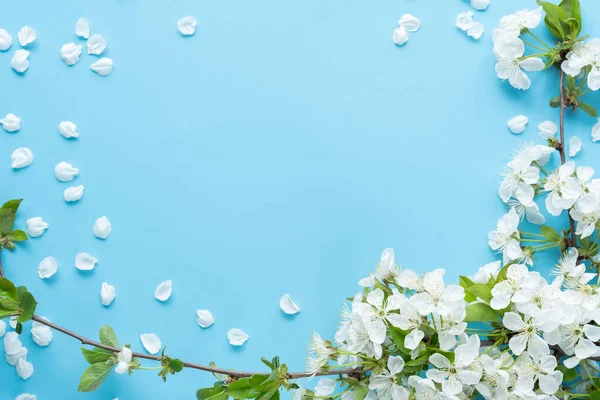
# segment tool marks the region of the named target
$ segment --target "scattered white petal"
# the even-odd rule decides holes
[[[51,342],[53,338],[52,330],[47,326],[39,322],[33,321],[31,331],[33,341],[39,346],[44,347],[48,346]],[[46,320],[48,318],[43,318]]]
[[[115,298],[116,296],[116,292],[115,287],[105,282],[103,282],[101,288],[100,296],[102,305],[106,306],[110,305]]]
[[[336,382],[333,380],[329,378],[320,378],[315,388],[315,394],[316,396],[325,397],[330,395],[334,391],[336,386]]]
[[[109,75],[112,71],[113,67],[113,62],[111,58],[107,58],[105,57],[100,59],[96,62],[91,65],[91,69],[99,75],[101,76],[105,76]]]
[[[61,135],[66,138],[78,138],[77,126],[72,122],[68,121],[63,121],[58,125],[58,130]]]
[[[32,164],[33,160],[33,155],[30,149],[26,148],[19,148],[14,150],[11,156],[12,162],[12,168],[17,169],[23,168],[28,166]]]
[[[490,4],[490,0],[471,0],[470,3],[473,8],[477,10],[482,11],[486,9],[489,5]]]
[[[592,131],[592,141],[595,142],[599,141],[600,139],[600,118],[599,118],[597,123],[593,126]]]
[[[93,270],[98,260],[90,255],[90,254],[83,252],[81,252],[76,255],[75,260],[75,265],[79,270],[86,271]]]
[[[80,200],[83,196],[84,192],[84,188],[83,184],[78,186],[72,186],[64,190],[64,192],[63,196],[65,201],[70,202],[74,202]]]
[[[21,394],[14,400],[37,400],[37,396],[36,396],[32,394],[24,393],[25,394]]]
[[[18,33],[18,38],[21,45],[23,47],[35,41],[36,39],[36,33],[34,29],[28,26],[23,26]]]
[[[55,258],[51,256],[47,257],[39,264],[37,272],[38,272],[38,276],[42,279],[46,279],[51,277],[57,272],[58,268],[58,264]]]
[[[558,126],[553,122],[548,120],[543,122],[538,125],[538,132],[541,138],[546,139],[550,139],[554,137],[558,131]]]
[[[79,60],[79,58],[82,52],[82,45],[76,45],[73,43],[67,43],[61,47],[60,52],[61,58],[66,64],[70,66],[76,64]]]
[[[526,128],[527,122],[528,124],[528,119],[526,116],[520,115],[510,119],[507,123],[507,125],[510,131],[515,134],[520,134],[524,132]]]
[[[244,344],[249,338],[249,337],[243,330],[235,328],[233,328],[228,331],[227,336],[230,344],[236,346],[240,346]]]
[[[2,29],[0,29],[0,51],[5,51],[9,49],[11,47],[12,43],[12,37],[6,30]]]
[[[195,33],[197,22],[196,18],[192,16],[186,16],[188,17],[181,18],[178,22],[178,28],[182,35],[192,35]]]
[[[30,52],[26,50],[20,49],[15,51],[10,63],[11,67],[17,72],[22,73],[26,71],[29,67],[29,62],[28,58],[30,54]]]
[[[296,314],[300,311],[300,307],[298,307],[294,301],[291,298],[289,294],[284,294],[280,300],[279,303],[280,307],[284,313],[289,314],[291,315]]]
[[[110,235],[112,231],[112,227],[111,223],[107,217],[103,216],[103,217],[97,219],[94,224],[93,229],[93,234],[98,238],[102,239],[106,239]]]
[[[172,292],[172,282],[170,279],[159,284],[155,291],[155,298],[161,301],[166,301],[171,296]]]
[[[214,318],[212,314],[209,310],[201,310],[199,309],[196,311],[197,315],[197,322],[201,328],[207,328],[214,324]]]
[[[415,32],[419,30],[421,22],[419,19],[411,14],[405,14],[403,15],[402,15],[398,23],[399,26],[403,26],[408,32]]]
[[[100,55],[105,49],[107,44],[107,43],[103,36],[98,34],[92,36],[86,41],[87,46],[87,50],[88,54]]]
[[[407,42],[408,40],[408,34],[403,26],[400,26],[393,31],[392,39],[395,44],[399,46],[401,46]]]
[[[32,363],[28,362],[23,358],[22,358],[18,360],[16,367],[17,374],[24,380],[25,380],[29,379],[32,375],[34,371],[34,368]]]
[[[69,163],[62,161],[56,165],[54,171],[56,179],[62,182],[67,182],[71,181],[78,175],[79,171],[78,169],[74,167]]]
[[[30,218],[26,221],[27,227],[27,232],[29,236],[33,238],[41,236],[49,226],[41,217],[34,217]]]
[[[456,19],[456,26],[461,29],[461,30],[466,31],[473,25],[473,11],[470,11],[459,14]]]
[[[153,333],[147,334],[141,334],[140,337],[142,343],[147,352],[151,354],[155,354],[159,352],[162,347],[161,342],[157,335]]]
[[[6,323],[2,320],[0,320],[0,337],[3,337],[5,335],[7,327],[6,328]]]
[[[79,18],[76,24],[75,31],[76,35],[82,38],[87,39],[89,38],[90,31],[89,22],[87,19],[83,18]]]
[[[575,157],[582,147],[582,142],[580,138],[576,136],[574,136],[570,138],[569,143],[569,157]]]
[[[477,40],[483,35],[484,31],[484,26],[479,22],[474,21],[472,24],[468,29],[467,31],[467,35]]]
[[[4,347],[6,355],[6,361],[11,365],[15,367],[19,359],[26,357],[28,352],[26,348],[22,346],[19,336],[16,332],[12,331],[5,334],[4,339]]]
[[[21,123],[21,119],[15,115],[11,113],[8,113],[5,117],[4,119],[0,119],[0,124],[2,124],[3,129],[7,132],[14,132],[20,130]]]

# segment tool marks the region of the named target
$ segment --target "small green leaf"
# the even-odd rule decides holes
[[[229,384],[227,391],[227,394],[231,397],[237,400],[242,400],[248,398],[254,398],[259,393],[251,385],[250,378],[241,378]]]
[[[560,235],[555,229],[545,225],[540,227],[540,232],[548,241],[553,243],[557,242],[561,240],[561,236]]]
[[[582,20],[581,18],[580,1],[578,0],[563,0],[559,5],[570,17],[577,21],[579,30],[572,32],[574,38],[578,36],[581,31]]]
[[[596,108],[589,104],[584,102],[579,102],[578,107],[582,110],[587,114],[592,117],[597,118],[598,116],[598,112],[596,109]]]
[[[552,108],[556,108],[560,107],[560,96],[555,96],[557,97],[553,97],[550,101],[550,105]]]
[[[29,239],[27,235],[24,231],[20,230],[14,230],[6,234],[7,238],[8,238],[15,242],[25,241]]]
[[[492,298],[491,290],[487,285],[480,283],[478,283],[466,289],[467,292],[487,302],[489,302]]]
[[[466,315],[465,322],[475,322],[494,321],[498,321],[498,314],[496,310],[492,309],[489,305],[482,303],[474,303],[467,306],[466,311]]]
[[[15,332],[20,335],[21,334],[23,330],[23,326],[21,322],[17,322],[15,329]]]
[[[94,348],[90,350],[82,347],[81,350],[84,357],[88,363],[93,364],[100,363],[104,363],[110,359],[113,355],[112,353],[106,350],[102,349]]]
[[[427,352],[424,353],[424,354],[415,359],[410,361],[405,364],[406,367],[412,367],[419,366],[423,365],[427,363],[431,353]]]
[[[12,230],[14,225],[16,214],[12,209],[8,208],[0,208],[0,233],[6,234]]]
[[[391,334],[392,340],[394,343],[402,353],[406,354],[410,354],[411,352],[404,346],[405,337],[409,333],[398,328],[390,326],[389,328]]]
[[[589,399],[592,400],[600,400],[600,391],[594,391],[589,394]]]
[[[563,9],[557,5],[550,3],[550,2],[538,0],[538,4],[543,8],[546,14],[544,21],[551,34],[558,38],[563,40],[566,39],[567,34],[572,32],[565,32],[563,22],[569,19],[569,14]]]
[[[16,214],[20,205],[22,201],[22,199],[12,199],[14,200],[10,200],[3,204],[1,208],[4,209],[9,209],[13,211]]]
[[[266,381],[268,377],[264,375],[260,375],[257,374],[253,375],[252,375],[250,379],[250,383],[251,387],[257,389]]]
[[[575,380],[577,377],[577,372],[573,369],[569,369],[563,365],[560,365],[556,368],[563,373],[563,381],[565,382],[569,382]]]
[[[175,372],[179,372],[183,370],[184,366],[184,362],[182,360],[174,358],[169,361],[169,368]]]
[[[107,325],[103,325],[100,329],[99,335],[100,341],[103,344],[117,348],[120,348],[119,342],[115,332],[114,331],[111,327]]]
[[[84,372],[81,378],[79,386],[77,391],[84,392],[91,392],[97,389],[101,386],[112,370],[113,365],[104,363],[97,363],[88,367]]]
[[[22,310],[21,314],[18,316],[17,321],[23,323],[29,321],[34,316],[37,305],[38,304],[33,295],[24,287],[20,286],[18,289],[19,301],[19,305]]]
[[[216,387],[209,388],[199,389],[196,394],[198,400],[228,400],[227,387],[215,386]]]
[[[11,281],[6,278],[2,277],[1,279],[0,277],[0,297],[5,297],[16,302],[18,302],[18,293],[17,289]]]

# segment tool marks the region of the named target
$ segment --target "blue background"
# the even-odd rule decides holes
[[[546,105],[558,89],[556,71],[532,74],[532,90],[520,93],[496,78],[490,36],[501,16],[535,4],[534,0],[493,0],[489,9],[474,15],[487,29],[481,41],[473,41],[455,27],[456,14],[471,9],[466,1],[410,0],[214,1],[32,1],[4,2],[0,16],[0,26],[12,33],[15,42],[9,51],[0,53],[0,115],[13,112],[22,118],[22,130],[15,135],[0,131],[0,199],[24,197],[18,223],[23,227],[27,218],[41,215],[50,225],[48,232],[3,257],[7,276],[29,287],[39,300],[38,314],[94,339],[101,324],[112,324],[121,339],[140,350],[139,333],[156,332],[172,356],[239,369],[261,369],[260,357],[278,355],[294,370],[303,370],[306,345],[313,329],[330,338],[335,331],[342,300],[357,291],[357,282],[374,268],[384,247],[395,247],[399,265],[422,272],[443,266],[450,282],[497,258],[487,247],[487,234],[505,210],[497,195],[498,175],[510,154],[524,139],[539,142],[536,125],[546,119],[558,120],[558,112]],[[79,377],[86,366],[75,340],[58,334],[48,348],[39,348],[31,341],[27,325],[23,339],[36,370],[32,378],[23,382],[9,364],[0,361],[0,399],[12,399],[22,391],[37,394],[39,398],[136,399],[194,398],[195,389],[211,384],[212,376],[188,369],[165,384],[153,372],[139,371],[132,377],[112,375],[101,389],[91,394],[76,393]],[[93,33],[104,34],[116,68],[107,79],[88,70],[95,57],[83,54],[79,63],[70,68],[59,58],[59,48],[68,41],[83,44],[73,33],[78,17],[88,17]],[[9,67],[19,28],[26,24],[35,28],[39,37],[30,53],[31,68],[21,77]],[[61,197],[66,185],[53,178],[53,166],[64,160],[81,169],[73,184],[86,185],[84,200],[68,206]],[[580,114],[567,121],[568,136],[575,131],[585,143],[578,159],[600,168],[589,138],[594,119]],[[401,14],[410,12],[422,19],[422,28],[401,49],[392,44],[391,35]],[[36,155],[33,165],[17,172],[10,169],[10,152],[25,145]],[[59,272],[49,282],[37,278],[38,263],[50,254],[59,261]],[[74,268],[75,253],[87,251],[101,260],[94,271],[84,274]],[[113,223],[113,234],[104,242],[90,232],[96,218],[106,214]],[[519,138],[508,132],[505,121],[520,113],[530,117],[529,129]],[[183,38],[177,30],[176,21],[187,14],[198,17],[198,29],[194,37]],[[173,297],[164,305],[152,298],[156,285],[167,278],[174,281]],[[225,332],[234,326],[243,329],[252,337],[241,349],[228,345]],[[71,119],[79,126],[80,140],[66,140],[57,133],[58,122]],[[303,310],[293,318],[283,315],[277,301],[288,292]],[[109,308],[100,305],[99,292],[103,280],[116,286],[117,298]],[[217,323],[203,331],[194,320],[197,308],[211,309]],[[599,13],[600,4],[583,0],[584,14]],[[600,34],[589,18],[584,18],[584,33]]]

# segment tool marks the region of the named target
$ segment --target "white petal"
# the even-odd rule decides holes
[[[51,342],[53,338],[52,330],[47,326],[43,324],[37,323],[32,324],[31,332],[33,341],[39,346],[44,347],[48,346]]]
[[[155,298],[161,301],[166,301],[171,296],[172,292],[172,282],[170,279],[159,284],[155,291]]]
[[[300,309],[294,302],[291,298],[289,294],[284,294],[280,300],[279,304],[281,309],[287,314],[297,314],[300,310]]]
[[[544,139],[550,139],[554,137],[558,131],[558,126],[553,122],[548,120],[543,122],[538,125],[538,131],[540,136]]]
[[[209,310],[201,310],[199,309],[196,311],[197,315],[197,323],[203,328],[207,328],[214,324],[215,320],[212,314]]]
[[[484,27],[482,23],[474,21],[472,24],[468,29],[467,31],[467,35],[477,40],[478,39],[482,36],[484,32]]]
[[[22,358],[18,360],[16,367],[17,374],[24,380],[25,380],[29,379],[32,375],[34,371],[34,367],[33,367],[32,363],[25,361],[26,360]]]
[[[574,136],[570,138],[569,143],[569,157],[575,157],[582,147],[582,142],[580,138],[576,136]]]
[[[106,47],[107,43],[102,35],[97,34],[90,37],[86,42],[88,54],[100,55],[104,51]]]
[[[37,400],[37,396],[36,396],[32,394],[24,393],[26,394],[21,394],[14,399],[16,400]]]
[[[401,46],[407,42],[408,40],[408,34],[403,26],[400,26],[393,31],[392,39],[395,44],[399,46]]]
[[[520,67],[527,71],[533,71],[531,72],[541,71],[545,68],[545,64],[541,59],[537,58],[527,58],[519,63]]]
[[[191,16],[187,16],[183,18],[181,18],[178,22],[178,28],[182,35],[193,35],[195,32],[197,21],[195,17]]]
[[[112,227],[111,223],[107,217],[103,216],[103,217],[97,219],[94,224],[93,229],[93,234],[98,238],[102,239],[106,239],[110,235],[112,231]]]
[[[26,148],[19,148],[14,150],[11,156],[12,162],[12,168],[17,169],[23,168],[28,166],[32,164],[33,160],[33,155],[30,149]]]
[[[473,25],[473,12],[469,11],[468,12],[462,13],[457,16],[456,21],[456,26],[461,29],[461,30],[466,31]]]
[[[111,58],[103,57],[96,62],[91,65],[91,69],[99,75],[101,76],[105,76],[109,75],[112,71],[113,67],[113,62]]]
[[[471,0],[470,3],[471,6],[475,9],[480,11],[484,10],[489,6],[490,2],[490,0]]]
[[[61,58],[66,64],[70,66],[76,64],[79,60],[79,58],[82,52],[82,45],[76,45],[73,43],[67,43],[61,47],[60,52]]]
[[[318,396],[323,396],[321,397],[329,396],[334,391],[336,386],[336,382],[333,380],[329,378],[320,378],[315,388],[315,395]]]
[[[29,62],[28,58],[30,54],[30,52],[26,50],[20,49],[15,51],[10,63],[11,67],[17,72],[22,73],[26,71],[29,67]]]
[[[0,124],[2,124],[3,129],[7,132],[11,132],[11,133],[19,130],[21,125],[21,119],[15,115],[11,113],[8,113],[5,117],[4,119],[0,119]]]
[[[21,45],[23,47],[35,41],[36,39],[36,33],[34,29],[28,26],[23,26],[18,33],[18,38]]]
[[[6,331],[6,323],[2,320],[0,320],[0,337],[3,337],[5,335]]]
[[[416,17],[411,14],[405,14],[403,15],[402,15],[398,23],[399,26],[403,26],[408,32],[415,32],[419,30],[421,21]]]
[[[6,30],[2,29],[0,29],[0,51],[5,51],[9,49],[11,47],[12,43],[12,37]]]
[[[82,38],[87,39],[89,38],[90,31],[89,22],[87,19],[83,18],[79,18],[76,24],[75,31],[76,35]]]
[[[599,118],[597,123],[593,126],[592,131],[592,141],[595,142],[599,141],[600,139],[600,118]]]
[[[101,288],[100,296],[101,298],[101,304],[105,306],[109,306],[115,298],[116,296],[116,292],[115,287],[105,282],[103,282]]]
[[[89,254],[84,252],[81,252],[76,255],[75,260],[75,265],[79,270],[86,271],[92,270],[94,269],[95,265],[98,261],[98,259],[93,257]]]
[[[79,200],[83,197],[84,191],[84,187],[85,186],[82,185],[78,186],[72,186],[64,190],[64,192],[63,196],[65,201],[70,202],[74,202]]]
[[[140,335],[140,338],[144,347],[149,354],[155,354],[159,352],[162,347],[161,342],[157,335],[153,333],[145,334]]]
[[[29,218],[26,222],[28,235],[33,238],[41,236],[49,226],[41,217],[35,217]]]
[[[527,122],[528,124],[528,118],[522,114],[511,119],[507,122],[508,127],[511,132],[515,134],[520,134],[524,132],[526,128]]]
[[[43,279],[49,278],[56,273],[58,268],[58,264],[55,258],[51,256],[47,257],[39,264],[37,272],[39,277]]]
[[[76,138],[79,136],[77,131],[77,127],[73,122],[67,121],[63,121],[58,125],[58,130],[61,135],[66,138]]]
[[[74,179],[78,175],[79,171],[77,168],[75,168],[69,163],[62,161],[55,166],[54,172],[56,179],[62,182],[68,182]]]
[[[243,330],[235,328],[233,328],[228,331],[227,336],[230,344],[236,346],[240,346],[244,344],[249,338],[249,337]]]

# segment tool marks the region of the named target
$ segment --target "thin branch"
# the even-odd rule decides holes
[[[560,104],[560,123],[559,127],[560,137],[560,145],[558,148],[561,160],[561,164],[566,164],[565,144],[565,109],[566,107],[564,95],[564,72],[561,68],[560,75],[560,86],[559,90]],[[573,219],[569,213],[567,212],[570,227],[572,247],[576,247],[577,245],[575,230],[575,224]]]
[[[2,260],[0,256],[0,278],[4,277],[4,274],[2,264]]]

